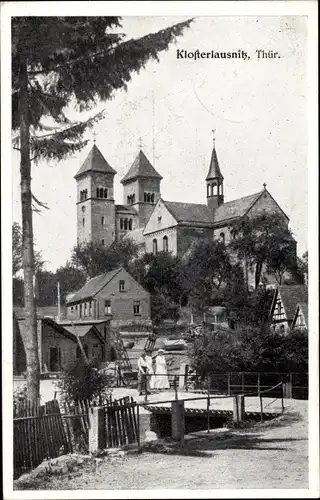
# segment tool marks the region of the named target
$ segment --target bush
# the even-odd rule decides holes
[[[14,391],[13,396],[13,403],[14,405],[18,405],[27,400],[27,386],[22,386],[24,387],[19,387]]]
[[[111,387],[114,381],[114,378],[111,374],[99,372],[95,360],[91,360],[87,363],[82,359],[73,364],[62,372],[61,379],[57,382],[57,386],[61,394],[61,400],[71,403],[76,403],[82,400],[95,401],[103,400],[111,395],[112,391]]]

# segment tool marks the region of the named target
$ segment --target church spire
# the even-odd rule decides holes
[[[220,170],[218,159],[216,151],[215,140],[215,133],[216,129],[212,130],[213,134],[213,146],[209,168],[208,173],[206,178],[207,190],[207,203],[209,210],[213,211],[224,202],[223,187],[223,179],[224,179]]]
[[[215,135],[216,129],[212,129],[213,135],[213,146],[209,169],[206,179],[207,181],[213,179],[219,178],[219,179],[223,180],[223,177],[220,170],[215,144]]]

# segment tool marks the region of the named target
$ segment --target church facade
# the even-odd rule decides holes
[[[217,238],[228,244],[231,238],[230,225],[243,216],[255,216],[262,212],[275,213],[287,227],[290,220],[263,184],[262,190],[250,195],[227,202],[224,201],[224,178],[221,172],[214,140],[207,177],[204,181],[206,188],[206,203],[201,204],[166,201],[161,195],[161,183],[162,177],[154,168],[141,149],[131,167],[121,181],[123,188],[123,205],[116,205],[114,199],[114,177],[116,173],[103,156],[95,144],[75,177],[77,184],[77,233],[78,243],[91,241],[105,246],[109,246],[122,238],[132,238],[139,246],[142,253],[170,252],[174,255],[183,256],[190,248],[194,242],[200,239],[209,239]]]

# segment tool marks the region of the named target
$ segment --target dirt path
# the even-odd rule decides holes
[[[220,440],[216,434],[210,438],[206,437],[188,439],[183,449],[176,446],[165,451],[158,446],[151,452],[145,451],[139,455],[127,455],[118,460],[102,459],[98,466],[91,463],[84,465],[80,472],[60,477],[49,477],[31,489],[81,489],[99,490],[162,489],[267,489],[273,488],[292,489],[308,488],[308,442],[307,401],[299,402],[299,413],[283,416],[280,420],[258,425],[253,428],[234,431],[226,434],[220,433]]]

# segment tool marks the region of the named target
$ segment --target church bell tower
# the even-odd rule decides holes
[[[215,146],[215,134],[213,137],[213,146],[209,169],[206,179],[207,193],[207,205],[211,212],[224,203],[223,184],[224,179],[221,173]],[[215,131],[212,132],[215,133]]]

